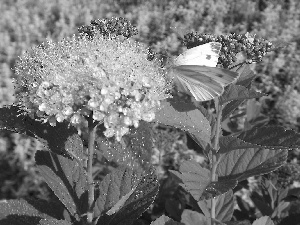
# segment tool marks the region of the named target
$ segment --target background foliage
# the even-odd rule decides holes
[[[273,52],[264,58],[263,62],[253,66],[254,71],[259,75],[255,82],[256,88],[269,95],[258,99],[249,101],[243,105],[223,124],[223,128],[229,132],[240,130],[246,125],[245,121],[256,123],[263,121],[270,124],[277,124],[300,131],[300,7],[300,2],[296,0],[194,0],[161,0],[144,1],[140,0],[72,0],[55,0],[51,1],[41,0],[2,0],[0,4],[1,19],[0,24],[0,106],[14,102],[12,79],[14,75],[13,68],[19,55],[28,49],[43,42],[47,38],[55,41],[78,32],[77,28],[83,25],[89,24],[92,19],[116,17],[124,17],[137,27],[139,34],[134,38],[165,56],[176,55],[182,52],[184,46],[181,41],[183,32],[197,31],[201,33],[254,33],[259,37],[272,41],[281,40],[289,43],[288,47],[282,50]],[[29,196],[44,198],[50,198],[54,196],[40,179],[33,167],[33,153],[41,147],[36,140],[20,135],[0,131],[0,200]],[[153,154],[153,163],[158,167],[161,174],[162,187],[169,186],[167,170],[177,168],[179,161],[201,152],[184,133],[174,129],[153,127],[156,142]],[[288,186],[300,176],[283,181],[288,173],[292,174],[290,164],[286,167],[282,167],[281,171],[272,175]],[[299,158],[299,151],[290,151],[289,163],[297,165]],[[152,211],[153,216],[160,211],[161,204],[157,202]],[[174,209],[169,209],[173,202],[169,202],[166,208],[170,214],[174,213]],[[171,198],[171,201],[182,201],[179,199]],[[164,159],[159,161],[160,156]]]

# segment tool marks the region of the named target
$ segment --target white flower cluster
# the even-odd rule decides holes
[[[123,135],[127,134],[131,126],[138,127],[140,119],[149,122],[155,118],[155,112],[160,104],[160,100],[169,97],[166,93],[170,86],[163,69],[159,67],[159,61],[147,61],[147,50],[135,42],[113,38],[105,38],[99,35],[92,40],[85,37],[75,38],[64,40],[58,43],[48,42],[46,46],[38,47],[27,53],[21,59],[16,69],[18,76],[16,80],[17,97],[24,109],[54,126],[58,122],[66,120],[73,124],[79,124],[88,116],[92,115],[94,121],[103,121],[106,128],[105,137],[114,137],[120,142]]]

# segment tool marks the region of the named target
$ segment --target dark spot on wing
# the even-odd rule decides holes
[[[206,59],[209,60],[213,57],[210,55],[206,55]]]

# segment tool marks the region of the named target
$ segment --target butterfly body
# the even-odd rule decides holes
[[[218,61],[219,55],[222,45],[217,42],[211,42],[189,49],[175,59],[173,69],[175,77],[184,89],[192,94],[197,101],[207,101],[219,96],[224,92],[224,87],[229,84],[235,81],[238,75],[237,73],[224,69],[216,68]]]

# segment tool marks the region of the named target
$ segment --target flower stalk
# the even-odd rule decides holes
[[[213,149],[211,163],[211,182],[214,182],[218,180],[218,178],[216,174],[216,170],[219,162],[219,156],[218,152],[219,146],[219,140],[221,129],[222,108],[222,106],[220,103],[218,98],[215,98],[214,100],[216,112],[216,131],[215,136],[212,143]],[[215,210],[216,208],[216,203],[217,199],[216,198],[212,198],[211,201],[211,224],[213,225],[215,224],[216,214]]]

